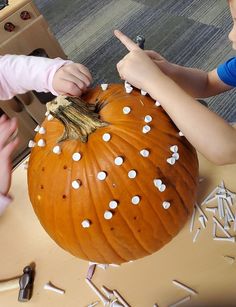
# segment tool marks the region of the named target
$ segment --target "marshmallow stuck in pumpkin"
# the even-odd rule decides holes
[[[111,84],[105,91],[99,87],[89,90],[82,98],[68,97],[58,97],[47,105],[50,114],[41,125],[42,129],[35,135],[35,144],[30,155],[28,171],[28,186],[30,199],[40,223],[55,242],[64,249],[79,258],[99,263],[118,264],[153,254],[171,240],[182,229],[193,210],[198,182],[198,161],[196,151],[179,131],[164,110],[148,96],[143,96],[138,89],[127,94],[123,85]]]

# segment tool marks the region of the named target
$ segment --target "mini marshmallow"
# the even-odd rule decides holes
[[[147,133],[150,132],[151,128],[149,125],[145,125],[144,127],[143,125],[142,131],[145,135]]]
[[[140,200],[141,200],[139,196],[135,195],[137,196],[133,196],[131,200],[132,204],[136,205],[139,204]]]
[[[53,147],[53,153],[58,154],[62,153],[61,152],[61,150],[60,146],[57,145]]]
[[[144,119],[144,120],[146,123],[150,123],[152,121],[152,117],[150,115],[146,115]]]
[[[116,209],[118,205],[118,202],[115,200],[113,200],[109,202],[109,205],[110,209]]]
[[[179,130],[179,135],[182,136],[184,136],[184,134],[180,131]]]
[[[103,91],[107,90],[108,86],[108,84],[101,84],[101,87]]]
[[[81,154],[79,152],[75,152],[72,156],[72,159],[75,161],[79,161],[81,158]]]
[[[109,133],[104,133],[102,137],[102,139],[106,142],[110,141],[111,138],[111,134]]]
[[[43,147],[47,144],[46,143],[44,139],[40,139],[37,144],[38,144],[39,147]]]
[[[46,118],[50,113],[49,111],[46,111],[45,114]]]
[[[128,94],[132,92],[133,91],[133,87],[129,86],[131,87],[125,87],[126,94],[127,92]]]
[[[140,151],[141,156],[146,157],[148,157],[150,153],[148,150],[144,149]]]
[[[166,201],[165,200],[162,204],[162,205],[164,209],[168,209],[170,206],[171,205],[170,202]]]
[[[127,81],[125,81],[124,84],[125,87],[131,87],[131,84]]]
[[[114,161],[115,165],[119,166],[123,164],[124,160],[123,157],[119,156],[115,158]]]
[[[106,210],[104,214],[104,218],[108,220],[112,218],[113,217],[113,213],[111,211],[107,210]]]
[[[155,187],[159,188],[162,184],[162,180],[158,179],[154,179],[153,182]]]
[[[54,117],[50,114],[47,116],[48,121],[54,120],[53,119]]]
[[[172,157],[176,159],[174,160],[178,160],[179,158],[179,154],[180,153],[176,152],[172,154]]]
[[[123,108],[123,114],[127,115],[128,114],[131,112],[131,108],[127,106]]]
[[[158,186],[158,188],[160,192],[164,192],[166,188],[166,185],[165,184],[161,184],[159,188]]]
[[[155,106],[161,106],[160,102],[156,100],[155,102]]]
[[[141,89],[141,95],[145,96],[147,93],[147,92]]]
[[[165,161],[168,161],[166,162],[172,165],[174,165],[176,161],[174,157],[170,157],[172,158],[169,158]]]
[[[40,127],[39,132],[38,130],[39,134],[45,134],[46,133],[46,129],[44,127]]]
[[[75,189],[79,189],[81,185],[81,182],[78,180],[74,180],[72,183],[72,187]]]
[[[130,170],[128,173],[128,177],[131,179],[133,179],[137,176],[137,172],[134,170]]]
[[[107,176],[106,172],[102,171],[97,174],[97,179],[99,179],[101,181],[105,180],[105,179]]]
[[[174,153],[178,152],[178,146],[176,145],[174,145],[170,147],[170,151]]]
[[[38,132],[40,128],[40,126],[38,124],[34,130],[36,132]]]
[[[36,143],[32,140],[30,140],[28,144],[28,147],[31,148],[32,148],[36,146]]]
[[[81,224],[83,228],[89,228],[91,224],[91,223],[88,219],[84,219],[86,220],[83,220]]]

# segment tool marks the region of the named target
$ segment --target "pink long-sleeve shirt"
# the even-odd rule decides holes
[[[40,92],[50,92],[56,96],[58,95],[53,88],[52,83],[55,72],[61,67],[66,64],[72,63],[72,61],[65,60],[59,59],[61,58],[52,59],[40,57],[19,55],[5,55],[0,57],[0,100],[7,100],[11,98],[17,94],[21,94],[31,90],[34,90]],[[0,194],[0,216],[11,201],[11,197]]]

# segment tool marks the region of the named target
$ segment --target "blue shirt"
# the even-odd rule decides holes
[[[217,71],[217,73],[219,77],[225,84],[236,87],[236,57],[234,57],[228,60],[224,63],[218,66]]]

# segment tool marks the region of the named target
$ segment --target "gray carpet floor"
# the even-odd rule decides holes
[[[126,53],[126,49],[113,37],[113,31],[116,27],[134,39],[139,33],[146,37],[145,49],[155,49],[170,61],[182,65],[200,68],[206,70],[211,70],[230,57],[234,55],[228,36],[232,23],[226,0],[183,0],[179,1],[173,0],[92,0],[34,0],[39,9],[46,19],[69,59],[85,64],[91,70],[94,80],[94,85],[104,82],[119,82],[119,77],[116,68],[116,64]],[[236,121],[236,89],[206,100],[209,107],[228,121]]]

